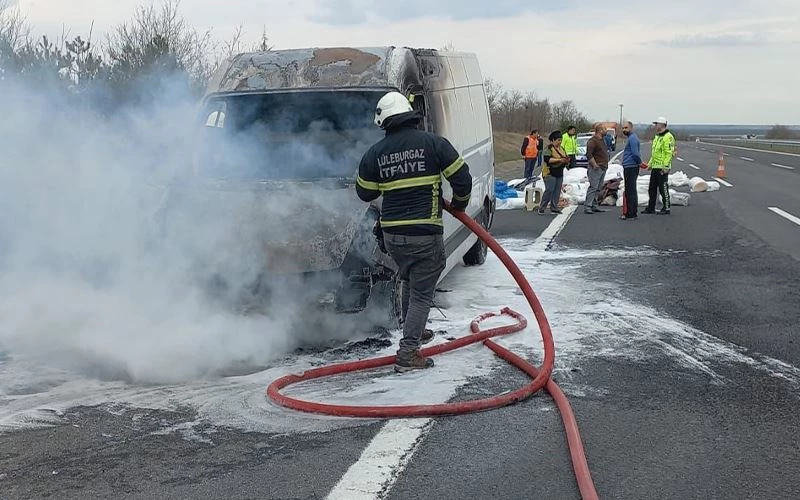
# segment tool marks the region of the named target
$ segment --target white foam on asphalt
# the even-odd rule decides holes
[[[682,254],[647,249],[542,250],[541,245],[525,239],[503,239],[501,243],[529,279],[542,302],[553,330],[557,353],[555,370],[568,393],[580,394],[588,388],[570,385],[571,369],[596,358],[620,358],[628,362],[665,364],[684,376],[701,376],[713,383],[729,383],[718,367],[736,364],[748,366],[797,385],[800,377],[799,369],[777,360],[753,354],[691,327],[621,294],[618,282],[586,276],[589,270],[612,269],[618,263],[655,255],[678,259]],[[89,378],[63,368],[53,369],[39,361],[15,356],[13,352],[0,357],[0,430],[36,426],[58,422],[59,414],[69,407],[101,405],[116,412],[132,408],[167,409],[191,408],[197,412],[197,422],[247,431],[270,432],[312,432],[365,424],[365,421],[304,414],[274,406],[263,393],[273,379],[326,363],[346,360],[332,354],[287,356],[268,369],[252,374],[170,385],[137,385]],[[288,389],[287,393],[319,401],[352,404],[421,404],[448,401],[470,378],[487,376],[504,363],[483,346],[477,345],[436,357],[436,369],[398,376],[389,368],[306,383]],[[447,329],[451,336],[465,335],[472,317],[508,306],[525,314],[531,323],[526,330],[499,341],[537,363],[541,362],[542,344],[537,326],[519,289],[497,258],[490,254],[484,267],[456,268],[439,286],[453,291],[439,294],[437,302],[442,312],[431,310],[431,322],[434,329]],[[385,355],[394,352],[395,345],[367,355]]]

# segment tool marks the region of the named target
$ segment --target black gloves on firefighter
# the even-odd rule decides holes
[[[452,210],[457,211],[464,211],[468,205],[469,201],[468,199],[466,200],[459,200],[454,197],[451,201],[450,204]]]

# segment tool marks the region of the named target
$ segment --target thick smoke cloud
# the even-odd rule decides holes
[[[66,98],[64,92],[5,79],[0,86],[0,352],[105,377],[158,382],[183,380],[217,374],[244,364],[262,366],[302,344],[350,337],[363,323],[364,317],[334,315],[306,308],[324,286],[336,280],[331,275],[304,281],[290,267],[315,265],[312,249],[325,253],[325,235],[349,233],[367,208],[349,190],[333,189],[337,183],[283,183],[277,188],[244,167],[253,167],[254,152],[265,151],[263,136],[250,136],[247,143],[222,137],[209,138],[202,111],[181,86],[162,79],[159,95],[143,104],[106,114]],[[346,149],[320,148],[318,139],[331,131],[329,124],[317,123],[309,135],[285,143],[275,157],[263,156],[260,168],[292,174],[293,159],[303,158],[340,172],[355,172],[360,154],[374,138],[374,129],[352,137]],[[225,161],[210,161],[214,154]]]

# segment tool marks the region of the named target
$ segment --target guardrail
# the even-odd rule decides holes
[[[749,139],[726,139],[700,138],[701,142],[725,146],[725,145],[742,147],[761,150],[791,153],[796,154],[800,154],[800,141],[769,140]]]

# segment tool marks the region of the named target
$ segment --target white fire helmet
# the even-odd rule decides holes
[[[413,110],[408,98],[396,91],[386,93],[378,102],[375,113],[375,124],[382,128],[385,120],[390,117]]]
[[[662,117],[659,117],[652,123],[656,124],[660,124],[667,125],[667,120],[665,117],[661,116]]]

